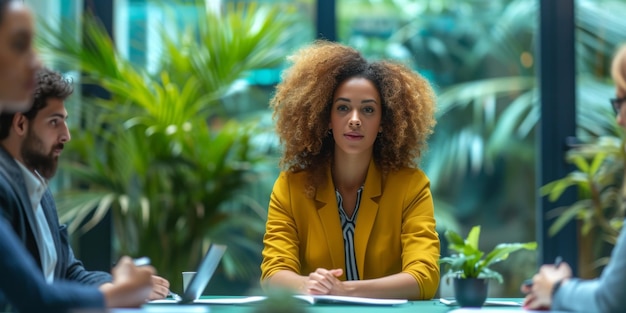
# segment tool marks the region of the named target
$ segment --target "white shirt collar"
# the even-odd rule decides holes
[[[43,273],[48,283],[52,283],[54,280],[55,269],[58,261],[58,257],[50,228],[42,207],[41,202],[43,196],[47,189],[47,183],[45,179],[36,172],[32,172],[21,163],[17,161],[22,171],[32,208],[35,214],[32,225],[40,255]]]
[[[16,160],[16,162],[19,166],[22,171],[25,180],[25,184],[27,189],[33,210],[35,210],[39,204],[47,188],[47,182],[39,173],[30,171],[27,167],[20,162],[21,161]]]

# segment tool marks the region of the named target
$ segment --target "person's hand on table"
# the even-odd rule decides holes
[[[161,277],[156,275],[152,275],[152,283],[153,287],[149,297],[147,298],[150,300],[155,300],[162,299],[168,296],[170,284],[169,281]]]
[[[131,258],[126,256],[121,258],[117,264],[112,270],[113,282],[101,285],[99,289],[103,293],[105,300],[106,307],[138,307],[145,303],[153,289],[153,280],[154,268],[151,266],[135,266]]]
[[[523,307],[527,309],[547,309],[551,308],[553,292],[556,282],[561,281],[563,285],[572,275],[572,271],[570,267],[567,263],[563,263],[557,267],[551,264],[543,265],[537,274],[535,274],[532,280],[532,286],[521,285],[521,291],[526,294],[523,304]]]
[[[305,287],[308,294],[317,295],[345,295],[346,293],[343,282],[336,278],[343,274],[343,269],[333,269],[329,270],[321,268],[319,268],[314,272],[310,273]]]

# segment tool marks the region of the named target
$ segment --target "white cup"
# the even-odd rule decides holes
[[[196,272],[182,272],[183,284],[183,293],[186,292],[187,287],[188,285],[191,281],[194,276],[195,276]]]

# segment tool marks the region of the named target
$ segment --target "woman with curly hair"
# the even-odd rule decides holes
[[[281,163],[283,169],[274,186],[270,200],[261,268],[263,286],[288,288],[302,294],[355,296],[385,298],[426,299],[433,298],[439,284],[439,242],[435,227],[433,203],[428,179],[415,163],[426,147],[426,142],[434,127],[435,96],[428,82],[405,66],[387,61],[369,62],[355,49],[336,43],[319,41],[302,49],[289,59],[294,63],[285,73],[271,102],[277,122],[276,129],[284,148]]]

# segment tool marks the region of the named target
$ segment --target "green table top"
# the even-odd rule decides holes
[[[342,304],[335,304],[319,303],[314,305],[304,304],[300,305],[309,313],[352,312],[356,313],[381,312],[389,312],[400,313],[404,312],[421,313],[443,313],[460,307],[457,306],[447,306],[441,303],[437,300],[416,301],[410,301],[405,304],[390,306],[382,306]],[[261,302],[250,304],[209,305],[210,312],[214,313],[235,313],[254,312],[262,306]],[[488,306],[483,309],[497,308],[499,310],[522,311],[521,307],[492,306]],[[501,300],[521,302],[522,298],[490,298],[487,300]],[[221,296],[204,296],[201,298],[226,298]],[[196,305],[198,307],[202,306],[206,307],[208,305]],[[150,306],[154,305],[146,305],[144,308]],[[173,308],[171,304],[168,307]]]

